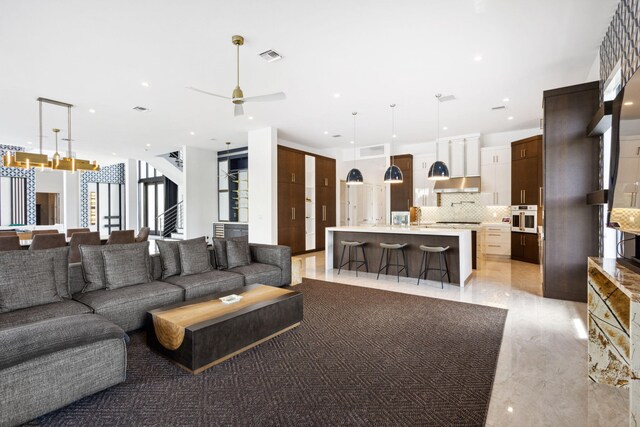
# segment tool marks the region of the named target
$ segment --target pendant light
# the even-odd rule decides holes
[[[403,176],[402,172],[400,168],[394,164],[393,149],[393,139],[395,136],[395,117],[394,113],[396,104],[391,104],[392,125],[391,140],[390,146],[391,156],[391,164],[386,171],[384,177],[384,182],[390,184],[395,184],[403,182]]]
[[[348,173],[346,181],[347,185],[359,185],[363,184],[363,176],[359,169],[356,168],[356,118],[357,112],[353,112],[353,134],[354,156],[354,166]]]
[[[442,161],[438,160],[432,164],[429,170],[428,175],[429,180],[449,180],[449,171],[447,165]],[[440,123],[439,120],[440,100],[441,94],[436,94],[437,104],[437,134],[436,143],[438,142],[439,138]]]

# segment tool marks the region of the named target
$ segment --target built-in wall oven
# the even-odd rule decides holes
[[[511,207],[512,215],[512,232],[537,233],[537,213],[538,207],[535,205],[520,205]]]

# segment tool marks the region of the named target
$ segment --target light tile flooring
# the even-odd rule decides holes
[[[628,426],[628,391],[595,384],[587,379],[587,304],[542,298],[540,266],[506,259],[483,260],[473,274],[470,282],[463,288],[445,283],[442,290],[439,282],[429,281],[416,286],[416,279],[401,278],[398,284],[395,276],[381,276],[377,281],[374,273],[353,272],[343,270],[339,276],[336,270],[324,272],[324,251],[303,255],[303,277],[471,303],[509,309],[487,420],[487,426]]]

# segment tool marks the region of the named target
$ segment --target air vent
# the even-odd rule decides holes
[[[502,110],[506,109],[506,106],[502,105],[503,106],[497,106],[490,108],[495,111],[498,110]]]
[[[266,51],[259,54],[259,56],[266,60],[268,62],[273,62],[282,59],[282,56],[275,51],[270,49]]]
[[[441,103],[456,100],[456,97],[453,95],[448,95],[446,96],[442,96],[438,98]]]
[[[331,135],[332,138],[339,138],[343,136],[340,134],[334,134],[336,135]]]
[[[141,112],[145,112],[149,111],[149,109],[145,107],[140,106],[137,106],[133,107],[133,111],[134,110]]]

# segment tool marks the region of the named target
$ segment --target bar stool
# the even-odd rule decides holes
[[[364,265],[366,269],[366,272],[368,272],[368,264],[365,253],[364,248],[366,242],[350,241],[340,241],[343,246],[338,273],[339,275],[342,267],[348,264],[349,266],[349,270],[351,270],[351,264],[355,262],[356,266],[355,270],[356,272],[356,278],[358,275],[358,269]],[[357,260],[357,249],[359,246],[362,250],[363,260]],[[348,261],[343,263],[343,258],[347,247],[349,248],[348,255]],[[352,248],[354,253],[354,258],[352,258]]]
[[[449,248],[449,246],[443,247],[433,247],[422,245],[418,246],[423,253],[420,270],[418,277],[417,285],[419,285],[420,279],[424,273],[424,279],[427,280],[428,271],[432,269],[435,270],[437,269],[429,267],[430,257],[431,253],[437,253],[439,257],[439,268],[440,274],[441,288],[443,288],[443,278],[445,274],[450,284],[450,275],[446,256],[446,252]],[[445,272],[443,274],[442,265],[442,260],[444,259],[445,268]]]
[[[399,275],[404,269],[406,277],[408,277],[408,267],[406,254],[405,249],[407,245],[406,243],[380,243],[380,247],[382,248],[382,252],[380,260],[379,268],[377,276],[378,281],[380,273],[384,268],[386,276],[388,273],[388,268],[391,266],[396,266],[397,280],[399,283]],[[396,264],[390,263],[391,251],[396,250]],[[398,259],[398,252],[402,253],[403,260],[403,264],[399,264]],[[386,263],[383,265],[382,263],[385,258],[385,252],[386,254]]]

